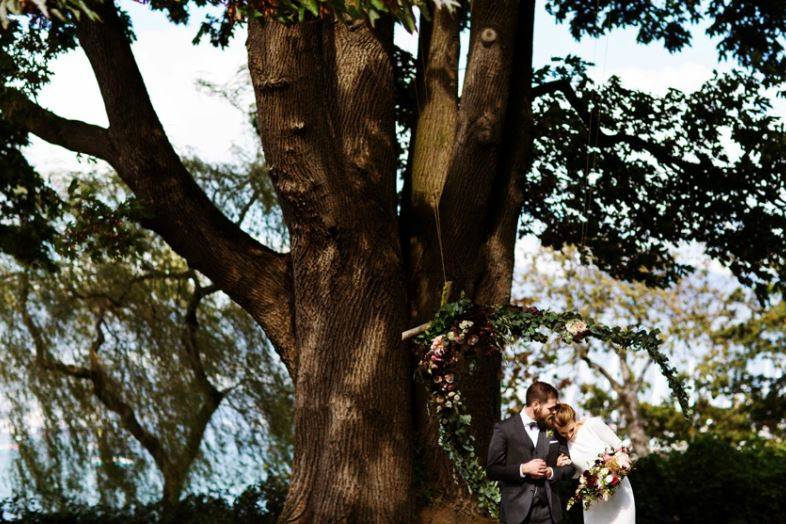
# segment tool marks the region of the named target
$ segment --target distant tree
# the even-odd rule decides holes
[[[666,288],[651,288],[641,283],[618,281],[594,266],[582,264],[576,248],[566,248],[559,252],[546,248],[525,254],[514,284],[515,293],[525,305],[549,304],[576,310],[589,317],[602,319],[610,324],[634,326],[661,330],[665,350],[686,369],[703,361],[702,348],[709,354],[713,344],[713,326],[729,324],[739,315],[750,311],[756,304],[733,286],[703,269]],[[583,342],[567,345],[559,339],[552,339],[548,343],[524,348],[514,346],[508,349],[512,364],[506,374],[505,388],[510,406],[522,402],[520,396],[530,380],[545,373],[556,374],[562,378],[562,385],[573,384],[580,389],[582,408],[616,422],[628,436],[637,454],[646,455],[650,448],[650,440],[657,435],[650,428],[651,403],[646,402],[653,378],[650,372],[652,361],[647,355],[616,348]],[[667,401],[668,410],[688,428],[691,424]],[[708,407],[707,402],[697,402],[696,411],[708,416],[703,410]],[[683,378],[690,385],[694,385],[692,376]],[[592,378],[586,379],[585,369]]]
[[[235,485],[258,478],[264,469],[287,468],[291,451],[291,383],[263,333],[246,312],[219,295],[216,287],[203,279],[164,244],[125,219],[121,212],[130,210],[116,199],[123,194],[114,178],[81,181],[69,188],[56,272],[50,273],[24,268],[6,258],[2,263],[5,279],[0,321],[4,350],[0,360],[0,384],[9,403],[12,434],[19,448],[16,465],[18,488],[54,507],[74,498],[98,496],[101,503],[118,504],[148,500],[158,489],[165,508],[173,508],[186,488],[200,489],[220,481],[226,475],[241,475]],[[256,166],[240,175],[228,169],[191,161],[206,187],[217,186],[215,197],[231,214],[235,206],[221,195],[231,193],[233,182],[254,183]],[[236,212],[240,221],[250,212],[271,212],[264,203],[270,187],[263,185],[251,204],[242,201]],[[150,465],[159,472],[152,476]]]
[[[730,410],[744,412],[749,416],[754,432],[781,439],[786,438],[786,377],[783,372],[786,367],[786,303],[781,301],[768,308],[760,309],[743,321],[721,327],[713,333],[714,351],[707,357],[698,370],[697,383],[706,391],[708,396],[729,399]]]

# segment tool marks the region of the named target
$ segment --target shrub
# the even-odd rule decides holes
[[[711,436],[703,436],[692,441],[686,450],[652,454],[639,460],[630,477],[636,502],[636,520],[638,524],[710,522],[714,524],[746,524],[754,522],[786,523],[786,445],[759,441],[736,446]],[[567,523],[582,523],[581,509],[577,506],[568,514]],[[575,484],[566,483],[559,487],[564,501],[572,494]]]

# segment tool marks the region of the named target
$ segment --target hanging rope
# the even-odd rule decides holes
[[[445,288],[448,284],[445,262],[444,250],[443,245],[441,231],[441,225],[439,215],[439,204],[438,199],[435,194],[433,210],[435,219],[435,226],[438,243],[440,258],[443,280],[443,294],[442,299],[443,301],[441,305],[444,305],[445,296]]]
[[[585,156],[585,168],[583,180],[583,203],[582,208],[583,220],[580,228],[579,251],[580,258],[586,252],[587,226],[589,219],[588,208],[592,190],[589,180],[590,175],[596,168],[598,157],[596,150],[599,143],[601,110],[599,93],[595,93],[594,102],[589,109],[589,119],[587,123],[587,144]],[[604,54],[600,78],[605,78],[608,55],[609,33],[604,36]],[[597,59],[598,41],[597,39],[593,48],[593,55],[592,64],[596,64]],[[580,262],[579,271],[583,268],[586,273],[588,277],[590,269]],[[596,20],[599,15],[599,1],[595,0]],[[593,138],[593,125],[595,132]]]

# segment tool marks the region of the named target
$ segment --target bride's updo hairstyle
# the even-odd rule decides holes
[[[576,420],[576,414],[574,409],[569,404],[563,403],[558,403],[554,408],[552,412],[552,422],[555,429],[562,434],[563,432],[569,429],[571,425],[575,424]]]

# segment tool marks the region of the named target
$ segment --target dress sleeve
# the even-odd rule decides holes
[[[599,418],[592,418],[591,421],[593,429],[597,436],[607,445],[615,449],[621,448],[623,444],[621,440],[608,425]]]

